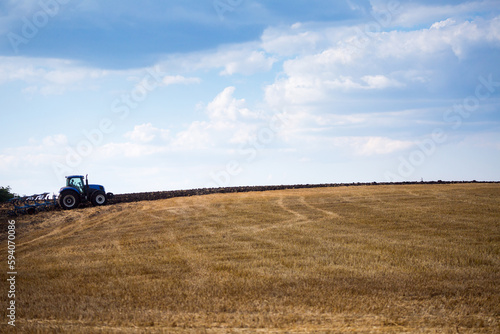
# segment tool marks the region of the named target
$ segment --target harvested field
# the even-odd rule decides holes
[[[469,183],[465,184],[427,184],[330,187],[205,195],[128,203],[66,211],[44,212],[34,216],[17,217],[17,329],[28,332],[87,332],[244,333],[258,332],[289,333],[392,333],[408,332],[441,333],[500,333],[500,184]],[[3,306],[8,297],[2,293]],[[7,243],[2,233],[2,246]]]

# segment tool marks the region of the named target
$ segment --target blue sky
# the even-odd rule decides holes
[[[299,1],[210,0],[136,1],[7,0],[0,3],[0,88],[2,132],[0,136],[0,184],[20,194],[56,192],[69,174],[89,174],[89,179],[116,193],[243,185],[428,180],[500,180],[500,1],[395,1],[391,0]]]

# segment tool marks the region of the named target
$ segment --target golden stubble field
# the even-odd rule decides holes
[[[416,185],[343,187],[209,195],[47,213],[17,218],[17,331],[22,332],[100,333],[145,332],[176,333],[343,333],[347,332],[366,333],[500,333],[500,184],[466,184]],[[5,308],[2,306],[2,331],[7,330]],[[2,247],[6,255],[6,242],[3,236]],[[2,293],[3,306],[8,298]]]

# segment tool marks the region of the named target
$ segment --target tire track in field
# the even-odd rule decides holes
[[[295,210],[294,210],[284,203],[284,197],[282,194],[277,201],[277,203],[281,209],[291,214],[296,218],[292,218],[287,221],[303,222],[308,221],[310,220],[304,215]]]
[[[117,224],[114,222],[120,211],[116,212],[112,211],[103,213],[106,218],[105,220],[99,219],[99,212],[89,214],[88,212],[80,211],[71,211],[66,214],[60,216],[54,221],[48,221],[48,224],[44,224],[42,232],[48,232],[46,233],[27,241],[24,241],[18,245],[21,247],[32,245],[43,241],[48,238],[53,242],[57,240],[62,240],[69,237],[74,236],[82,232],[84,233],[88,230],[101,226],[105,227],[107,231],[113,233],[110,235],[117,235],[119,232]],[[119,250],[121,247],[118,241],[115,245]]]
[[[308,202],[307,202],[305,197],[303,196],[300,197],[300,202],[304,205],[310,209],[314,211],[318,211],[322,213],[328,217],[335,218],[341,218],[342,216],[337,213],[323,209],[319,208]]]
[[[51,230],[47,233],[30,240],[19,243],[19,247],[22,247],[50,237],[58,238],[61,237],[68,236],[76,232],[84,230],[84,226],[75,224],[81,217],[81,213],[76,219],[74,213],[70,213],[64,217],[60,217],[60,222],[52,222],[43,228]]]
[[[275,201],[279,208],[293,215],[294,216],[286,220],[264,228],[258,230],[261,231],[272,229],[287,227],[296,227],[308,224],[313,222],[318,218],[313,218],[309,217],[305,214],[298,211],[299,210],[294,209],[294,205],[301,205],[305,207],[309,211],[306,213],[310,213],[314,216],[316,212],[322,215],[320,219],[329,218],[338,218],[342,217],[338,214],[324,209],[318,208],[307,202],[304,196],[301,196],[297,198],[291,198],[295,201],[291,203],[285,203],[283,194]]]

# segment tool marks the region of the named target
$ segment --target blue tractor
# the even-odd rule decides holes
[[[113,193],[106,193],[104,188],[102,185],[88,184],[88,174],[85,178],[81,175],[74,175],[70,176],[66,176],[66,186],[60,189],[58,200],[59,205],[64,209],[72,209],[78,207],[81,202],[90,201],[95,206],[100,206],[104,205],[113,197]]]

